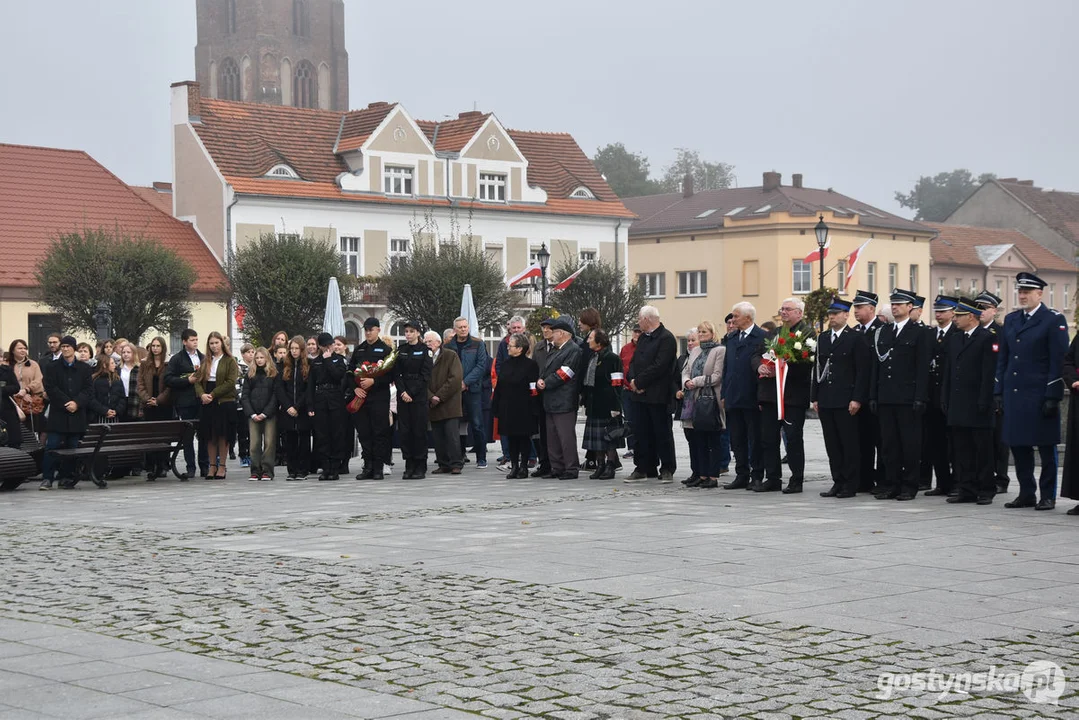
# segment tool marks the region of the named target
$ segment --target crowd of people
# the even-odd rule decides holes
[[[526,333],[523,317],[513,317],[493,359],[463,317],[442,334],[411,320],[403,323],[405,341],[395,344],[383,336],[378,318],[365,320],[363,340],[350,350],[345,337],[275,334],[267,346],[243,345],[234,359],[227,336],[211,331],[202,349],[195,329],[181,332],[182,347],[171,356],[162,336],[142,347],[123,339],[101,341],[95,348],[70,336],[51,335],[46,354],[34,361],[24,340],[12,341],[0,370],[7,443],[21,445],[20,424],[39,435],[47,450],[76,447],[90,423],[180,419],[197,421],[197,441],[185,444],[181,478],[225,479],[227,460],[237,455],[253,480],[274,480],[276,467],[286,467],[286,480],[336,481],[346,474],[358,440],[361,467],[355,479],[382,479],[393,466],[393,448],[399,447],[404,479],[424,479],[433,447],[434,473],[460,474],[467,463],[486,469],[488,441],[501,436],[499,468],[511,480],[525,477],[614,479],[627,458],[633,466],[622,481],[672,483],[677,470],[673,428],[679,422],[690,451],[689,488],[802,493],[805,470],[804,426],[811,407],[821,424],[832,484],[821,496],[842,499],[869,492],[881,500],[912,501],[920,491],[956,503],[988,504],[1008,487],[1009,456],[1013,457],[1020,493],[1004,507],[1053,509],[1057,493],[1057,448],[1061,433],[1059,410],[1066,388],[1079,392],[1079,337],[1069,345],[1066,319],[1040,302],[1045,282],[1025,271],[1015,278],[1020,308],[997,322],[1000,298],[986,290],[973,299],[940,295],[933,304],[935,327],[920,320],[926,298],[897,288],[884,306],[873,292],[858,291],[851,301],[834,297],[820,335],[804,319],[804,302],[792,297],[782,302],[777,319],[757,325],[755,308],[745,301],[734,305],[721,330],[706,319],[687,333],[684,353],[652,305],[641,308],[631,339],[616,354],[597,310],[588,307],[576,320],[561,315],[543,321],[538,338]],[[1062,496],[1079,499],[1079,462],[1074,455],[1076,414],[1069,413]],[[41,489],[78,482],[73,466],[46,451]],[[167,454],[155,453],[133,470],[155,481],[169,472]],[[1042,469],[1035,482],[1035,449]]]

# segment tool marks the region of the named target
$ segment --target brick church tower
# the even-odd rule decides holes
[[[196,76],[204,94],[213,98],[348,111],[348,59],[344,36],[344,0],[196,0],[198,42],[195,48]]]

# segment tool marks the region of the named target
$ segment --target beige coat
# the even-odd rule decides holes
[[[35,360],[27,360],[26,362],[16,364],[13,369],[22,389],[33,395],[44,395],[43,374],[40,366]]]
[[[695,347],[691,352],[682,371],[681,387],[688,397],[691,392],[694,399],[701,388],[707,385],[713,386],[717,401],[721,398],[721,388],[726,347],[717,344],[710,352],[705,361],[703,375],[691,377],[692,368],[701,351],[700,347]],[[692,420],[682,420],[683,427],[687,429],[693,429]],[[721,406],[720,415],[724,427],[726,427],[725,413]],[[686,383],[692,380],[693,389],[686,389]]]
[[[428,402],[433,397],[437,396],[440,400],[439,404],[429,408],[429,421],[434,422],[463,417],[461,387],[463,379],[463,369],[457,353],[442,347],[432,369],[428,390]]]

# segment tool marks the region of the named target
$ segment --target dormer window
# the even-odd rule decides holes
[[[592,200],[595,199],[595,195],[585,186],[580,186],[571,193],[570,197],[578,199],[588,199]]]
[[[289,166],[282,164],[278,164],[272,168],[266,173],[266,177],[277,179],[300,179],[298,174]]]
[[[394,195],[413,195],[413,169],[409,167],[386,166],[384,170],[384,193]]]
[[[504,202],[506,199],[506,175],[502,174],[484,173],[479,173],[479,200]]]

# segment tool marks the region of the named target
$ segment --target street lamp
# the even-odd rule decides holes
[[[106,303],[99,303],[94,314],[96,335],[98,341],[102,341],[111,337],[111,330],[112,320],[110,308]]]
[[[541,306],[546,308],[547,282],[547,271],[551,255],[544,242],[541,246],[541,248],[536,254],[536,259],[540,266],[541,270]]]
[[[819,251],[819,287],[824,288],[824,275],[825,249],[828,239],[829,227],[825,224],[822,212],[819,217],[819,221],[815,226],[814,230]],[[823,333],[824,321],[824,317],[822,316],[820,322],[820,329]]]

